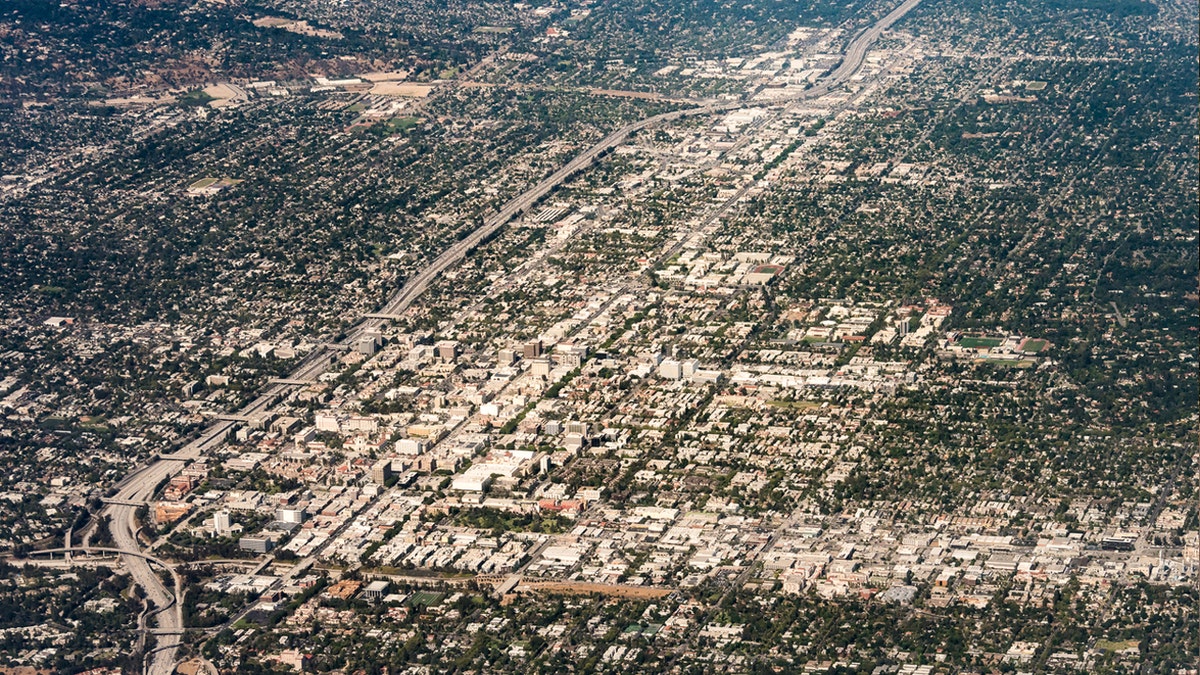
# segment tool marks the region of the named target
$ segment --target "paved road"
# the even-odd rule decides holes
[[[141,549],[136,537],[136,507],[125,505],[111,505],[107,510],[111,518],[110,529],[117,548],[125,552],[121,553],[121,562],[130,572],[133,580],[144,589],[149,600],[158,610],[153,618],[159,630],[176,631],[183,629],[182,606],[169,592],[158,576],[151,568],[148,559],[128,552]],[[158,636],[157,649],[152,656],[146,671],[152,675],[169,675],[174,671],[176,653],[181,640],[180,634]],[[143,499],[150,499],[155,483],[150,483],[150,490],[132,493]]]
[[[69,561],[72,553],[94,554],[99,553],[118,554],[123,565],[129,570],[135,582],[146,589],[148,598],[155,608],[140,615],[138,628],[142,631],[142,640],[148,634],[157,634],[159,641],[147,670],[168,675],[175,669],[175,655],[183,628],[181,599],[182,589],[182,579],[168,562],[140,551],[136,544],[130,546],[118,539],[114,528],[115,547],[66,547],[36,551],[36,555],[63,553]],[[174,590],[169,592],[158,576],[150,567],[151,562],[171,572]],[[154,617],[158,625],[157,629],[150,629],[146,622]],[[136,507],[120,506],[122,510],[128,509],[131,519]]]
[[[740,99],[714,103],[660,114],[632,123],[612,132],[533,187],[507,203],[496,213],[486,219],[479,228],[444,252],[389,299],[379,315],[398,315],[405,311],[441,273],[458,262],[472,249],[518,215],[529,209],[577,172],[589,166],[597,159],[626,140],[631,134],[651,126],[689,116],[706,115],[738,109],[749,105]],[[821,97],[850,79],[860,68],[870,45],[888,28],[918,4],[921,0],[906,0],[903,4],[852,40],[842,61],[828,77],[813,87],[794,95],[771,100],[766,104],[775,105]],[[366,319],[350,333],[355,337],[379,327],[384,319]]]
[[[388,316],[401,315],[445,271],[506,224],[535,205],[574,174],[588,167],[608,151],[624,142],[631,134],[651,126],[691,116],[716,114],[752,105],[742,100],[730,100],[660,114],[627,125],[609,134],[539,183],[507,203],[469,235],[445,251],[395,293],[374,317],[365,317],[349,332],[341,345],[319,347],[305,357],[287,379],[298,382],[313,380],[328,369],[339,347],[352,346],[365,334],[380,328]],[[131,553],[142,549],[137,537],[136,504],[150,501],[160,483],[179,472],[187,461],[202,457],[206,451],[221,444],[237,422],[226,420],[214,422],[199,437],[180,450],[132,472],[118,484],[116,493],[104,512],[110,519],[110,528],[117,548],[123,550],[122,561],[158,609],[156,619],[158,629],[170,634],[159,635],[159,646],[146,670],[153,675],[170,675],[174,667],[181,636],[170,632],[183,629],[181,607],[152,570],[144,557]],[[772,100],[763,105],[777,105],[820,97],[849,80],[860,68],[870,45],[887,29],[921,1],[907,0],[851,41],[840,64],[820,83],[796,95]],[[245,417],[267,410],[299,384],[276,383],[268,386],[255,400],[243,407],[237,415]]]

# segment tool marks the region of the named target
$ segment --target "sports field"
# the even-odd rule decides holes
[[[1000,346],[1003,342],[1003,338],[973,337],[964,337],[959,340],[959,346],[970,348],[992,348]]]

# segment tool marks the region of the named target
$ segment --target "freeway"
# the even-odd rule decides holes
[[[822,84],[807,91],[806,93],[823,86],[827,92],[830,86],[844,82],[857,73],[864,59],[868,49],[881,35],[901,18],[919,4],[920,0],[906,0],[902,4],[857,36],[848,46],[842,61],[839,65]]]
[[[142,612],[138,620],[142,638],[149,634],[158,636],[159,641],[147,670],[153,673],[168,675],[174,671],[175,663],[174,655],[177,650],[184,629],[182,617],[182,579],[168,562],[140,551],[136,544],[131,546],[116,537],[116,528],[113,529],[116,547],[65,547],[35,551],[33,555],[51,555],[63,553],[69,562],[72,553],[119,555],[122,564],[129,570],[134,581],[147,590],[147,599],[156,609]],[[150,564],[155,564],[167,570],[172,576],[174,591],[168,591],[156,573],[150,568]],[[156,618],[158,629],[151,629],[145,623],[152,617]],[[120,506],[122,513],[127,509],[132,519],[135,508],[130,506]]]
[[[474,248],[515,217],[528,210],[574,174],[588,167],[611,149],[626,141],[631,134],[651,126],[687,117],[731,111],[748,105],[744,100],[734,99],[663,113],[628,124],[612,132],[531,188],[508,202],[496,213],[484,220],[480,227],[445,251],[395,293],[377,314],[395,316],[402,314],[428,287],[441,273],[455,264]],[[907,0],[887,15],[855,37],[849,44],[842,60],[829,76],[814,86],[796,94],[771,100],[768,104],[779,105],[823,96],[855,75],[861,67],[869,47],[892,25],[918,4],[921,0]],[[355,336],[380,327],[381,317],[363,320],[351,333]]]
[[[688,117],[728,112],[751,104],[740,98],[662,113],[616,129],[538,183],[502,206],[466,237],[452,245],[392,295],[380,311],[362,317],[339,345],[323,345],[309,353],[288,377],[269,384],[261,394],[235,414],[243,419],[267,410],[295,388],[327,371],[337,352],[356,343],[363,335],[379,329],[390,316],[399,316],[412,305],[437,278],[510,221],[534,206],[562,183],[644,128]],[[238,423],[232,419],[214,421],[200,436],[176,452],[137,469],[120,481],[103,513],[110,518],[110,528],[117,548],[123,551],[120,558],[155,606],[160,641],[146,670],[153,675],[168,675],[173,671],[183,628],[182,609],[143,557],[132,553],[140,550],[135,504],[149,502],[160,484],[180,471],[188,460],[197,459],[224,441]],[[765,102],[761,105],[778,105],[821,97],[851,79],[860,69],[868,49],[885,31],[921,1],[907,0],[848,43],[843,59],[827,77],[803,92]]]
[[[169,675],[173,670],[183,628],[182,604],[174,602],[179,595],[172,596],[151,568],[145,556],[132,553],[141,549],[137,534],[140,528],[137,518],[138,504],[149,502],[161,484],[179,472],[187,461],[202,457],[205,452],[222,444],[237,423],[225,420],[213,423],[196,439],[178,451],[132,472],[115,486],[116,492],[107,502],[103,515],[109,518],[111,533],[122,560],[135,582],[145,590],[149,599],[157,609],[154,615],[157,624],[158,644],[146,669],[151,675]],[[276,384],[270,386],[239,412],[247,417],[267,410],[291,389],[291,385]],[[327,369],[330,360],[327,351],[313,350],[317,352],[304,359],[292,375],[292,379],[312,379]],[[165,611],[173,606],[175,611]]]
[[[111,519],[110,528],[117,548],[122,550],[121,561],[135,582],[145,590],[148,598],[158,610],[154,616],[158,629],[165,631],[181,631],[183,626],[182,603],[172,596],[144,557],[128,553],[140,549],[137,535],[136,508],[128,505],[110,505],[107,510]],[[152,655],[146,671],[152,675],[169,675],[174,671],[176,653],[181,640],[180,634],[172,633],[158,637],[157,649]],[[147,499],[151,498],[155,482],[148,491],[140,492]]]

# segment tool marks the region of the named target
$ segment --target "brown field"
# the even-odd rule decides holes
[[[371,94],[376,95],[394,96],[423,98],[429,95],[433,89],[433,85],[420,83],[386,81],[382,81],[374,84],[370,91]]]
[[[540,592],[556,594],[598,594],[618,597],[648,599],[660,598],[670,594],[674,590],[669,588],[638,586],[615,584],[605,584],[578,582],[523,580],[515,590],[519,592]]]

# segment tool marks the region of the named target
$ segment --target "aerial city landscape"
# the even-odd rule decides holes
[[[869,675],[1108,673],[1195,675],[1200,667],[1200,600],[1198,12],[1196,0],[622,0],[537,3],[383,0],[6,0],[0,13],[0,673],[861,673]]]

